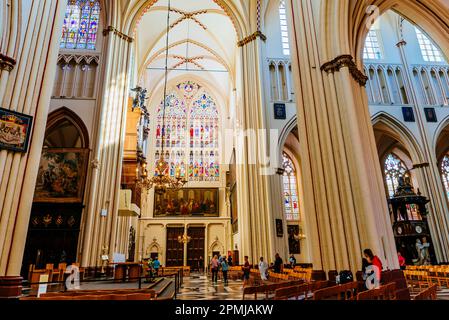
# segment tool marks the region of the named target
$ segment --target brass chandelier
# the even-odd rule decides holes
[[[178,236],[178,242],[184,244],[189,243],[191,241],[191,237],[184,233],[181,237],[181,235]]]
[[[150,178],[146,167],[146,163],[143,164],[142,170],[143,172],[141,178],[137,180],[137,186],[148,191],[153,188],[155,189],[155,193],[161,195],[165,193],[169,189],[177,191],[183,187],[188,182],[185,178],[186,170],[182,170],[181,166],[177,165],[175,172],[175,176],[171,178],[169,171],[169,163],[164,159],[165,131],[166,108],[170,101],[167,101],[168,67],[169,47],[170,17],[171,6],[169,0],[168,3],[167,28],[166,33],[165,68],[164,89],[163,105],[162,134],[161,140],[162,144],[160,157],[156,164],[155,175]]]

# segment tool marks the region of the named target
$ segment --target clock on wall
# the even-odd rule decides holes
[[[398,226],[396,230],[398,235],[400,235],[404,232],[403,231],[402,227],[399,226],[399,228]]]
[[[416,225],[415,230],[418,234],[421,234],[423,231],[421,226],[417,226]]]

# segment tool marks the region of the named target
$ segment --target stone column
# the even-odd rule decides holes
[[[321,20],[329,17],[320,11],[321,5],[313,0],[288,1],[288,5],[292,42],[292,61],[298,112],[298,124],[301,140],[301,176],[304,189],[304,203],[308,224],[307,230],[314,269],[333,270],[350,270],[354,273],[360,269],[363,249],[370,248],[383,260],[385,268],[398,269],[394,239],[390,221],[372,126],[364,86],[366,78],[356,66],[353,57],[347,55],[335,56],[332,61],[322,61],[321,55],[328,48],[324,48],[328,37],[317,37],[323,24],[329,22]]]
[[[275,222],[272,214],[271,199],[271,180],[268,171],[262,162],[268,157],[268,132],[262,130],[267,129],[264,95],[262,48],[264,44],[265,36],[259,31],[239,42],[242,72],[242,105],[238,110],[237,118],[240,126],[238,132],[248,135],[248,139],[238,139],[236,151],[237,163],[238,196],[239,224],[239,232],[241,236],[240,250],[242,259],[246,254],[250,259],[250,263],[256,263],[262,255],[268,259],[274,257],[275,230]],[[277,138],[275,144],[277,145]]]
[[[29,16],[23,17],[21,1],[10,1],[6,21],[0,21],[1,24],[8,24],[3,30],[10,30],[6,34],[9,40],[2,39],[2,44],[7,44],[1,49],[0,58],[0,102],[3,108],[33,116],[33,125],[28,153],[19,153],[3,150],[0,153],[0,296],[16,296],[21,293],[20,288],[21,284],[20,271],[22,262],[35,186],[45,131],[49,105],[55,74],[57,57],[62,29],[62,20],[67,1],[57,1],[32,1],[29,5]]]
[[[121,239],[118,227],[118,209],[125,131],[129,86],[130,52],[133,39],[122,33],[114,27],[110,26],[103,33],[106,38],[104,83],[102,89],[102,99],[97,117],[97,132],[95,138],[95,145],[93,153],[93,163],[91,177],[90,193],[87,199],[87,207],[84,213],[87,217],[81,249],[83,266],[94,266],[99,265],[102,252],[102,248],[107,248],[111,260],[113,254],[120,247],[120,243],[128,239]],[[104,215],[100,215],[103,210]]]

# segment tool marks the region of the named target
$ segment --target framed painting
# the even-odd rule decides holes
[[[300,235],[300,227],[297,225],[288,225],[288,231],[289,253],[292,254],[299,254],[301,253],[300,246],[299,233]]]
[[[181,216],[179,217],[188,216],[208,216],[219,217],[219,189],[217,188],[208,189],[196,188],[185,188],[178,191],[168,190],[165,194],[159,195],[155,194],[154,216]]]
[[[14,151],[23,153],[27,152],[31,131],[33,118],[27,115],[15,112],[2,108],[0,108],[0,149]]]
[[[277,120],[286,120],[287,115],[286,114],[286,105],[282,103],[275,103],[274,106],[274,118]]]
[[[42,153],[38,174],[34,198],[34,202],[39,203],[81,203],[82,201],[89,154],[89,149],[44,149]]]
[[[276,231],[277,237],[282,237],[284,236],[283,225],[283,220],[281,219],[277,219],[275,220],[276,224]]]

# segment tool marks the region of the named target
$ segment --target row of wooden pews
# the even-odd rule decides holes
[[[120,289],[118,290],[84,290],[80,291],[58,292],[49,293],[43,294],[39,297],[24,297],[19,300],[157,300],[157,294],[154,290],[148,289]]]

